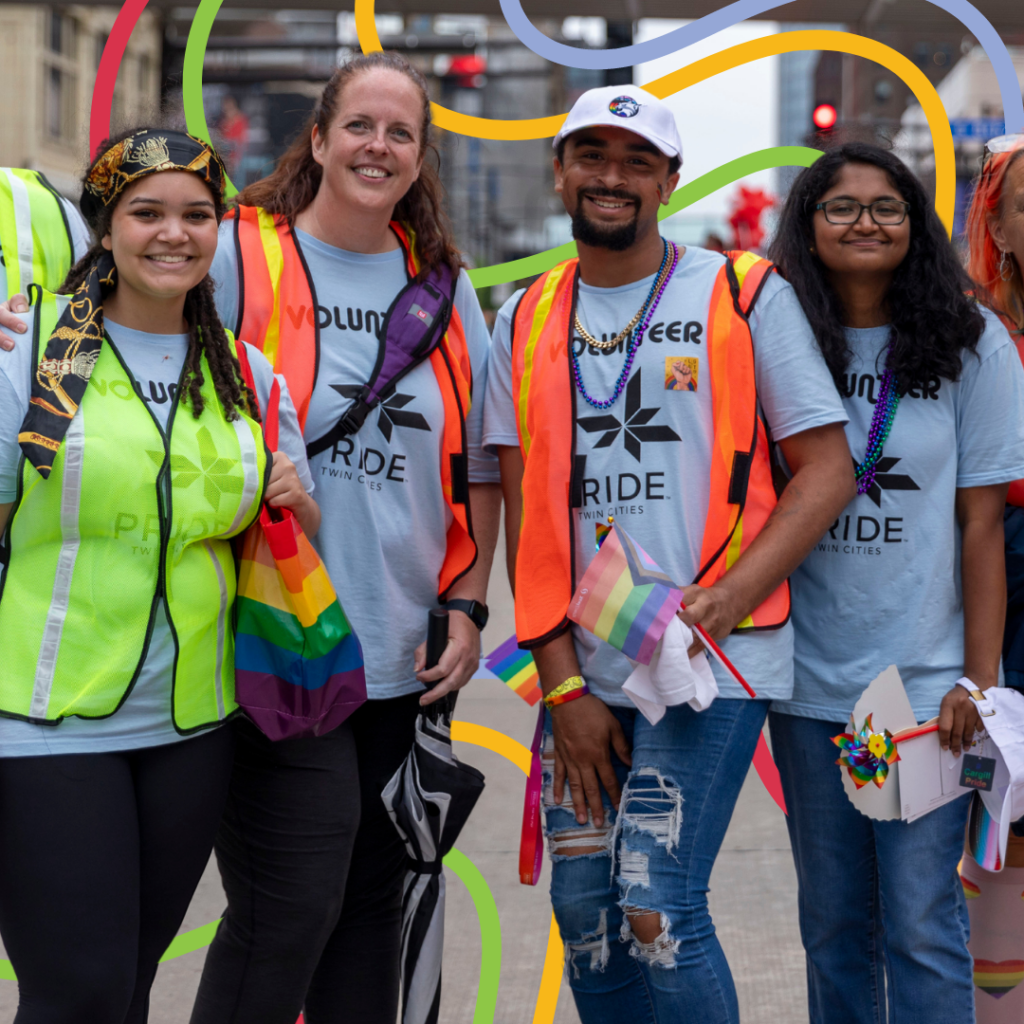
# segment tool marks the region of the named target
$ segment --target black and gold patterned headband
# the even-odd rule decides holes
[[[94,222],[100,213],[114,202],[128,185],[150,174],[167,171],[188,171],[198,174],[210,188],[218,202],[222,200],[226,174],[223,164],[210,145],[180,130],[147,130],[137,132],[111,147],[92,167],[80,200],[81,210],[87,221]]]
[[[19,443],[27,459],[45,479],[48,475],[71,422],[80,404],[104,342],[103,301],[117,283],[116,269],[111,252],[104,252],[88,271],[46,343],[33,379],[29,408],[19,432]],[[100,158],[90,172],[80,203],[83,215],[92,222],[133,182],[152,173],[184,170],[200,175],[220,203],[226,174],[223,165],[210,145],[179,131],[142,130],[117,143]]]

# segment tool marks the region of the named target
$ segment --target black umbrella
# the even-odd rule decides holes
[[[439,1012],[444,923],[445,885],[441,859],[450,851],[484,788],[484,776],[478,769],[460,762],[452,751],[450,729],[457,694],[451,693],[424,709],[417,718],[413,749],[381,795],[392,819],[405,844],[410,860],[403,893],[402,970],[403,1024],[437,1024]]]

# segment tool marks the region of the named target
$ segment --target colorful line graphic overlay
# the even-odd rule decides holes
[[[804,50],[835,50],[861,56],[881,64],[900,76],[911,89],[926,112],[933,136],[937,140],[940,125],[950,134],[945,111],[935,89],[916,65],[897,51],[878,42],[855,34],[825,30],[804,30],[768,36],[732,47],[695,62],[645,85],[646,90],[663,99],[687,86],[762,57]],[[551,137],[556,133],[566,115],[520,120],[489,119],[469,116],[432,104],[434,121],[439,127],[473,137],[501,140]],[[357,34],[364,53],[383,49],[374,20],[374,0],[355,0],[355,18]]]
[[[736,24],[792,2],[787,0],[780,4],[774,0],[739,0],[687,25],[645,42],[613,50],[576,48],[552,40],[533,26],[523,11],[520,0],[500,0],[502,12],[509,26],[521,42],[535,53],[554,63],[578,69],[603,70],[635,65],[670,55]],[[958,18],[984,48],[996,74],[1002,98],[1007,133],[1024,130],[1024,104],[1012,59],[995,29],[980,11],[966,0],[930,0],[934,5]]]
[[[90,110],[89,137],[90,158],[94,156],[101,142],[110,135],[112,101],[118,73],[129,38],[149,0],[125,0],[116,18],[102,53],[95,80]]]
[[[204,110],[202,96],[203,63],[212,26],[223,0],[201,0],[195,14],[187,40],[183,63],[182,80],[182,100],[187,126],[190,133],[208,142],[212,142]],[[225,198],[230,198],[237,194],[237,189],[228,177],[225,189]]]
[[[477,996],[472,1024],[492,1024],[496,1015],[502,951],[500,918],[492,893],[483,876],[473,863],[460,851],[453,849],[444,859],[444,864],[460,878],[473,900],[478,917],[481,939],[481,962]]]
[[[907,57],[875,41],[849,33],[813,30],[768,36],[735,46],[671,73],[646,85],[649,91],[663,98],[722,72],[763,57],[801,50],[836,50],[862,56],[882,64],[900,76],[913,91],[926,114],[934,142],[936,165],[936,208],[947,229],[951,230],[955,197],[955,157],[950,126],[938,94],[923,73]],[[183,70],[183,104],[189,131],[209,141],[210,135],[202,103],[202,64],[213,23],[223,0],[201,0],[187,41]],[[434,121],[441,127],[475,137],[498,139],[538,138],[554,135],[565,115],[518,121],[487,120],[457,113],[434,104]],[[357,30],[364,53],[382,48],[373,18],[374,0],[355,0]],[[236,191],[229,180],[226,195],[234,195]]]
[[[557,924],[552,913],[550,921],[548,944],[532,1024],[553,1024],[564,966],[564,949]],[[522,744],[501,732],[473,723],[455,720],[452,724],[452,740],[479,746],[499,754],[512,762],[528,777],[531,763],[531,751]]]

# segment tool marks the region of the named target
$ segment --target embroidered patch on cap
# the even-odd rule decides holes
[[[626,95],[614,98],[609,104],[609,111],[614,115],[619,117],[628,118],[635,116],[639,113],[640,105],[635,99]]]

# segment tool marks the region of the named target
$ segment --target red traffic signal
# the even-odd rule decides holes
[[[829,130],[836,124],[838,117],[837,110],[832,104],[822,103],[815,108],[812,114],[812,120],[816,128],[820,130]]]

